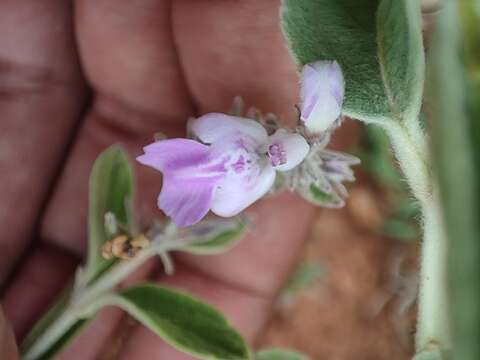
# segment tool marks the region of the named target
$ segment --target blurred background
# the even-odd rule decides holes
[[[413,338],[415,326],[417,286],[417,258],[420,234],[418,226],[418,208],[411,197],[397,169],[389,147],[388,140],[380,129],[347,121],[336,134],[335,138],[352,138],[341,133],[359,131],[359,144],[349,144],[350,152],[362,158],[362,165],[355,167],[357,182],[349,187],[350,196],[344,209],[318,209],[314,226],[304,249],[298,266],[278,299],[273,316],[260,342],[261,346],[289,347],[303,351],[314,359],[355,359],[359,360],[386,359],[397,360],[410,359],[414,350]]]

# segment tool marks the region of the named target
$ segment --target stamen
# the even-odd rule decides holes
[[[281,144],[276,143],[269,145],[267,154],[273,166],[277,166],[285,164],[287,160],[286,152]]]

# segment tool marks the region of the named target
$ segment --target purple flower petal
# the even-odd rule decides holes
[[[305,122],[305,126],[312,132],[322,132],[329,128],[336,119],[340,116],[344,93],[344,81],[341,69],[337,62],[323,61],[305,65],[302,71],[301,82],[301,98],[302,102],[301,107],[301,119]]]
[[[186,139],[171,139],[159,141],[144,147],[145,154],[136,158],[140,163],[153,167],[163,173],[163,185],[158,201],[159,208],[179,226],[188,226],[197,222],[206,215],[209,210],[216,185],[219,180],[225,176],[225,170],[219,160],[211,156],[211,152],[209,147],[195,141]]]
[[[216,189],[211,207],[212,212],[220,216],[229,217],[236,215],[265,195],[273,185],[276,173],[272,167],[267,165],[258,174],[252,174],[250,178],[245,178],[236,180],[232,179],[228,179],[222,180],[218,188]]]
[[[278,171],[287,171],[292,169],[301,163],[307,155],[309,153],[310,147],[305,139],[300,134],[289,133],[283,129],[279,129],[269,138],[270,142],[268,149],[268,154],[273,167]],[[275,149],[276,153],[272,154],[270,149]],[[277,158],[278,155],[282,158],[280,162]]]
[[[199,139],[208,145],[190,139],[173,139],[159,141],[144,147],[145,154],[136,158],[139,162],[163,172],[163,187],[158,199],[158,205],[179,227],[190,226],[201,220],[210,210],[220,216],[228,217],[236,215],[268,192],[275,182],[276,170],[284,171],[293,168],[301,162],[309,151],[309,146],[305,139],[298,134],[289,133],[285,130],[279,130],[270,138],[262,125],[253,120],[220,114],[208,114],[192,121],[191,129]]]
[[[179,168],[196,167],[200,164],[207,162],[210,154],[209,147],[196,141],[187,139],[175,138],[176,139],[161,140],[144,147],[144,154],[136,158],[140,163],[151,167],[162,172],[168,172]]]
[[[255,140],[259,144],[264,144],[268,136],[266,131],[263,126],[256,121],[249,119],[218,113],[209,113],[191,122],[192,130],[199,139],[203,142],[209,144],[213,143],[226,137],[230,137],[239,134],[246,135]]]
[[[164,176],[162,189],[158,201],[158,206],[167,216],[171,217],[174,223],[180,227],[184,227],[192,225],[198,222],[208,213],[212,202],[214,191],[218,178],[194,178],[177,178],[173,176]]]

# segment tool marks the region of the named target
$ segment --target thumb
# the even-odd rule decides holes
[[[19,359],[18,356],[17,346],[16,345],[12,330],[5,317],[2,309],[0,305],[0,359],[16,360]]]

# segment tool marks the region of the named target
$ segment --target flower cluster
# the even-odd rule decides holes
[[[237,214],[267,193],[274,183],[276,171],[287,171],[298,165],[309,152],[309,145],[302,136],[280,129],[269,137],[263,126],[256,121],[217,113],[211,113],[192,121],[192,131],[200,141],[189,139],[169,139],[156,142],[144,148],[145,154],[137,158],[140,163],[153,167],[163,173],[163,186],[157,205],[180,226],[188,226],[197,222],[205,216],[209,210],[220,216],[229,217]]]
[[[278,185],[278,173],[282,173],[281,179],[292,179],[292,174],[300,174],[295,169],[306,159],[324,148],[326,142],[317,139],[329,137],[331,127],[340,116],[344,92],[344,82],[340,66],[335,62],[318,62],[305,66],[302,73],[301,104],[301,128],[294,132],[281,127],[275,120],[268,125],[264,122],[245,117],[216,113],[209,113],[191,121],[189,125],[190,139],[182,138],[169,139],[157,141],[144,148],[144,154],[136,158],[139,162],[158,170],[163,173],[163,185],[158,201],[159,208],[174,221],[177,226],[184,227],[197,223],[210,211],[222,217],[230,217],[239,213]],[[348,164],[337,164],[332,167],[332,173],[338,174],[336,181],[350,180],[353,178]],[[320,172],[328,171],[324,167],[318,167]],[[287,186],[287,180],[282,183]]]

